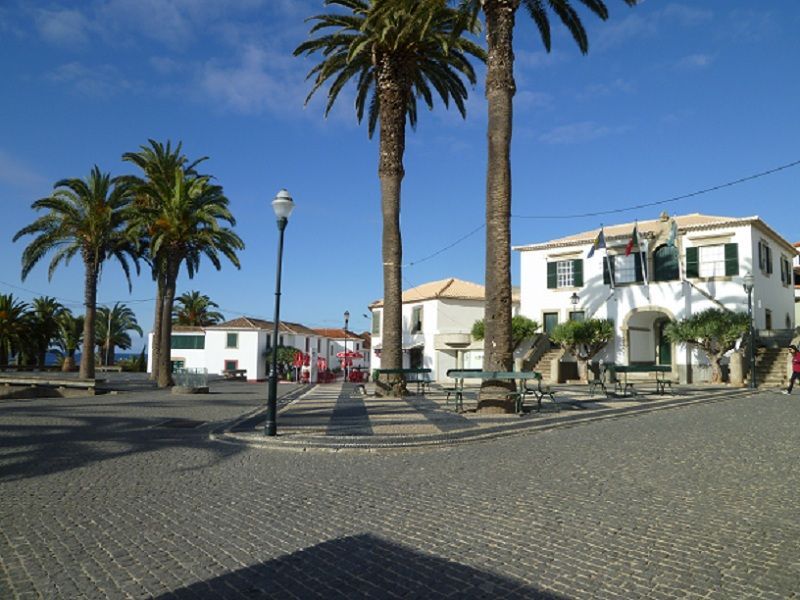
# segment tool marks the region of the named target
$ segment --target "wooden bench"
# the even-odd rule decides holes
[[[223,371],[223,375],[225,379],[232,380],[246,380],[247,369],[229,369]]]
[[[636,364],[632,365],[608,365],[610,372],[619,373],[623,373],[623,381],[616,380],[616,388],[621,389],[624,396],[637,396],[633,381],[628,382],[628,374],[646,374],[655,373],[655,378],[656,390],[658,394],[664,394],[668,385],[671,389],[672,382],[666,378],[666,374],[671,372],[671,367],[667,365],[643,364]]]
[[[444,387],[442,389],[446,394],[446,399],[445,404],[447,407],[450,403],[450,397],[453,396],[455,410],[459,412],[463,411],[463,400],[464,380],[469,378],[472,373],[480,373],[481,369],[449,369],[446,373],[447,377],[453,378],[454,382],[452,386]]]

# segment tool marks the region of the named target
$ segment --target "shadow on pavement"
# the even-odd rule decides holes
[[[279,558],[241,569],[178,589],[157,598],[165,600],[171,598],[239,597],[256,598],[382,598],[392,597],[415,598],[510,598],[544,600],[565,600],[564,596],[536,589],[516,580],[419,552],[414,549],[368,534],[332,540]]]
[[[73,469],[102,461],[143,452],[155,451],[168,447],[198,448],[216,454],[219,458],[232,456],[243,449],[231,445],[209,444],[206,429],[202,424],[195,429],[161,426],[167,419],[163,417],[137,418],[114,416],[73,416],[58,414],[62,422],[41,424],[16,424],[0,423],[0,482],[20,480]]]

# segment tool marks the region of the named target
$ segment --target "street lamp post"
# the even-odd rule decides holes
[[[343,365],[344,379],[345,383],[348,379],[347,376],[348,372],[347,367],[347,341],[349,321],[350,313],[346,310],[344,313],[344,354]]]
[[[277,219],[277,225],[279,232],[276,278],[276,285],[274,309],[274,326],[273,331],[271,364],[269,377],[267,409],[265,435],[270,436],[277,436],[276,412],[277,400],[277,356],[279,333],[282,257],[283,253],[284,233],[287,224],[294,207],[293,200],[286,189],[281,189],[272,202],[272,207]]]
[[[748,342],[749,349],[750,387],[755,389],[756,385],[755,360],[754,351],[754,330],[753,323],[752,296],[754,288],[754,276],[749,272],[743,276],[743,288],[747,294],[748,300],[749,344]]]

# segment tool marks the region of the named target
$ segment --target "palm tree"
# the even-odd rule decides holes
[[[58,339],[59,331],[58,317],[66,308],[54,298],[48,296],[36,297],[32,302],[31,322],[32,344],[35,348],[36,362],[40,368],[45,368],[46,354],[54,340]]]
[[[12,354],[16,353],[19,346],[20,339],[24,332],[26,327],[26,317],[29,307],[26,303],[14,298],[13,294],[0,294],[0,369],[9,365],[9,358]]]
[[[48,269],[49,280],[61,262],[67,264],[76,254],[80,254],[85,267],[84,293],[85,317],[83,344],[79,378],[94,378],[94,347],[97,285],[104,261],[112,257],[119,261],[131,289],[129,257],[139,272],[136,243],[126,232],[127,209],[131,199],[129,187],[107,173],[103,173],[96,164],[86,179],[66,179],[56,182],[53,195],[33,202],[32,208],[38,211],[44,209],[50,211],[15,234],[14,242],[27,234],[37,235],[22,253],[22,279],[24,280],[35,265],[50,252],[55,252]]]
[[[181,168],[186,174],[196,174],[196,166],[208,157],[203,157],[190,163],[182,151],[181,141],[173,148],[169,140],[165,145],[150,138],[147,145],[142,145],[138,152],[130,152],[123,154],[123,160],[133,163],[143,172],[144,178],[126,176],[125,181],[130,184],[137,190],[135,204],[139,206],[146,204],[157,206],[159,202],[159,197],[155,190],[169,190],[175,186],[176,169]],[[149,231],[141,229],[138,233],[142,239],[145,253],[143,257],[150,264],[152,276],[157,285],[153,331],[154,333],[151,351],[153,356],[151,378],[157,380],[160,361],[161,318],[165,284],[164,280],[165,268],[157,264],[154,257],[148,254],[149,244],[148,237]],[[147,187],[143,186],[142,182],[147,182]]]
[[[177,279],[181,265],[185,265],[189,278],[193,277],[202,256],[206,256],[219,271],[221,267],[220,253],[238,268],[240,264],[235,251],[244,249],[244,243],[230,228],[223,226],[221,221],[235,226],[235,220],[229,210],[229,200],[225,196],[221,186],[213,184],[209,176],[197,174],[191,166],[188,171],[179,166],[171,179],[165,176],[150,178],[145,170],[146,179],[137,179],[135,187],[137,197],[135,217],[132,221],[132,230],[146,236],[150,263],[156,269],[161,295],[161,307],[158,363],[158,385],[163,388],[172,385],[170,363],[171,319]]]
[[[118,302],[111,309],[105,306],[98,308],[98,318],[96,332],[96,344],[100,350],[101,364],[108,366],[114,364],[114,355],[115,347],[125,350],[130,349],[132,344],[128,331],[136,331],[141,337],[143,332],[133,311],[125,305]]]
[[[70,310],[66,309],[57,317],[59,329],[59,335],[56,341],[56,346],[63,356],[62,371],[67,372],[74,370],[75,364],[74,356],[77,349],[81,344],[83,339],[84,323],[85,320],[83,316],[74,316]]]
[[[299,45],[294,55],[321,53],[322,59],[307,75],[315,80],[307,101],[324,85],[330,81],[325,111],[327,115],[344,86],[351,80],[356,80],[356,116],[361,122],[367,105],[368,135],[373,136],[376,125],[380,122],[379,173],[383,222],[382,242],[384,293],[382,349],[381,365],[385,368],[402,368],[402,283],[401,276],[402,246],[399,222],[406,121],[414,128],[417,120],[417,99],[421,98],[428,107],[432,109],[434,95],[438,95],[447,107],[451,100],[464,117],[467,92],[462,77],[474,85],[476,77],[466,55],[483,58],[484,50],[461,35],[466,31],[475,32],[476,21],[472,21],[472,30],[464,14],[447,6],[447,0],[325,0],[325,6],[337,5],[348,11],[313,16],[310,34],[326,32]],[[404,392],[404,382],[400,379],[392,382],[392,394],[399,395]]]
[[[212,310],[220,307],[216,303],[210,300],[209,296],[205,295],[201,295],[199,291],[186,292],[175,300],[180,305],[173,310],[173,324],[188,326],[207,326],[214,325],[225,319],[222,313]]]
[[[572,5],[579,2],[604,21],[609,17],[604,0],[461,0],[461,6],[475,15],[482,9],[485,18],[487,45],[486,93],[488,106],[488,161],[486,191],[485,331],[483,369],[489,371],[510,371],[513,365],[512,303],[510,250],[511,182],[510,149],[512,129],[513,97],[515,93],[513,39],[516,12],[521,5],[525,7],[537,26],[542,43],[547,51],[551,50],[550,12],[554,13],[569,31],[583,54],[588,53],[588,37],[579,15]],[[501,381],[486,380],[482,384],[478,409],[513,410],[513,403],[505,400],[509,385]],[[630,6],[636,5],[637,0],[622,0]]]

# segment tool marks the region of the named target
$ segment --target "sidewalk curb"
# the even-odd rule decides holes
[[[265,408],[260,408],[248,415],[235,420],[210,432],[208,437],[214,441],[258,448],[302,452],[313,450],[332,452],[347,451],[366,452],[439,448],[462,443],[478,442],[531,432],[545,431],[599,421],[713,402],[755,396],[761,392],[744,389],[696,397],[690,400],[676,399],[621,408],[606,409],[591,415],[577,415],[566,417],[551,417],[539,418],[523,416],[517,422],[485,428],[479,431],[466,430],[453,433],[395,436],[298,436],[294,438],[271,438],[235,433],[234,428],[264,412]],[[292,399],[287,406],[301,399],[312,387]]]

